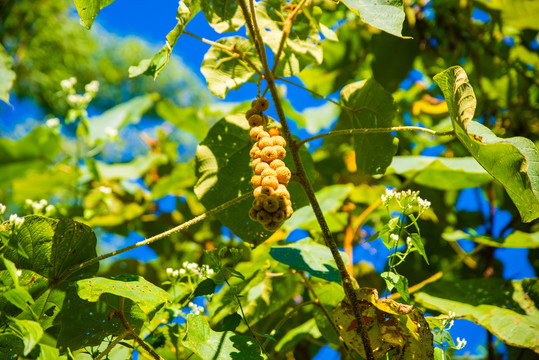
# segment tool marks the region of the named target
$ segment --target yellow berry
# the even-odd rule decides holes
[[[274,231],[278,229],[282,224],[282,222],[278,222],[272,221],[264,225],[264,228],[269,231]]]
[[[269,213],[273,213],[279,209],[280,204],[278,198],[275,196],[268,196],[270,197],[266,197],[263,201],[263,209]]]
[[[286,217],[287,219],[291,217],[293,213],[293,209],[292,206],[287,206],[285,212]]]
[[[286,146],[286,142],[284,138],[281,136],[274,136],[271,138],[274,146],[280,145],[281,146]]]
[[[264,121],[263,117],[262,116],[257,114],[253,114],[248,120],[250,126],[253,127],[257,127],[263,125]]]
[[[264,131],[262,126],[259,126],[251,128],[250,132],[250,136],[254,141],[258,140],[258,136],[260,132]]]
[[[276,175],[276,176],[280,184],[282,184],[287,185],[291,177],[291,173],[287,166],[278,167],[276,171],[275,169]]]
[[[273,190],[277,190],[279,185],[279,183],[276,177],[272,176],[267,176],[262,179],[261,184],[264,187],[269,187],[273,189]]]
[[[278,177],[277,176],[277,172],[269,167],[270,166],[266,164],[268,163],[263,163],[267,165],[267,168],[264,170],[263,170],[261,174],[260,173],[262,179],[268,176]]]
[[[259,148],[255,143],[250,151],[250,155],[252,159],[260,158],[261,152]]]
[[[281,210],[278,210],[272,214],[272,220],[275,222],[281,223],[285,221],[286,219],[286,215],[285,211]]]
[[[269,163],[276,159],[277,159],[278,156],[276,147],[272,146],[268,146],[270,147],[266,147],[260,152],[259,156],[261,157],[262,161]]]
[[[257,212],[257,220],[258,221],[263,224],[267,224],[271,222],[272,220],[272,215],[269,213],[263,210]]]
[[[265,162],[261,162],[261,159],[257,159],[260,160],[258,164],[254,167],[254,171],[256,175],[261,175],[265,169],[270,169],[270,166]]]
[[[258,142],[258,146],[261,150],[265,148],[266,147],[273,146],[273,142],[271,137],[263,137],[265,138],[261,138]]]
[[[259,132],[256,139],[258,141],[263,138],[268,137],[269,137],[269,133],[265,131],[264,132],[263,130]]]
[[[260,197],[262,194],[262,186],[258,186],[260,187],[256,187],[253,191],[253,196],[256,198]]]
[[[273,146],[277,155],[277,159],[283,160],[285,158],[286,154],[286,150],[282,146],[278,145],[277,146]]]
[[[262,179],[260,175],[253,175],[251,179],[251,183],[253,187],[254,188],[256,188],[262,185],[261,184]]]
[[[249,212],[249,217],[253,220],[257,220],[257,215],[258,211],[256,209],[252,208],[251,208]]]
[[[252,160],[251,165],[253,169],[254,172],[258,164],[260,164],[262,162],[260,158],[256,158]]]
[[[290,199],[290,195],[286,187],[282,184],[280,184],[275,192],[275,195],[278,196],[282,197],[289,200]]]
[[[276,136],[280,136],[281,134],[280,130],[277,128],[272,128],[268,130],[268,132],[272,137]]]
[[[262,186],[258,188],[262,189],[260,190],[260,194],[267,195],[265,196],[270,196],[274,194],[275,190],[272,187],[268,186]]]
[[[280,167],[285,166],[285,164],[282,160],[278,159],[274,160],[270,163],[270,168],[274,169],[275,170]]]

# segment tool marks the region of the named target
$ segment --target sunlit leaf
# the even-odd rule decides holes
[[[539,232],[531,233],[522,232],[517,230],[504,238],[496,238],[484,235],[476,236],[471,235],[462,231],[455,231],[451,233],[443,233],[442,238],[448,241],[456,241],[462,239],[466,239],[482,244],[493,247],[512,248],[527,248],[534,249],[539,248]]]
[[[9,104],[9,92],[14,82],[16,76],[13,70],[13,59],[7,53],[2,45],[0,43],[0,100],[1,100]]]
[[[208,130],[208,126],[198,115],[198,111],[194,108],[181,108],[177,106],[170,101],[165,99],[166,100],[159,101],[156,106],[156,114],[173,124],[178,128],[194,135],[198,140],[202,140],[206,135]]]
[[[402,37],[402,28],[405,17],[402,0],[343,0],[343,3],[348,7],[356,14],[361,17],[361,20],[374,27],[396,36]]]
[[[539,23],[537,20],[537,13],[539,13],[539,1],[521,0],[478,0],[482,5],[494,10],[499,10],[501,13],[503,23],[521,30],[526,29],[539,30]]]
[[[208,22],[213,28],[213,29],[219,33],[226,32],[234,32],[244,25],[245,21],[241,12],[241,9],[237,0],[210,0],[201,2],[201,9],[205,16]]]
[[[501,183],[520,212],[523,222],[529,222],[539,217],[539,153],[533,142],[523,137],[516,137],[505,139],[499,138],[486,127],[479,123],[472,120],[474,115],[476,104],[475,95],[465,72],[461,67],[455,66],[435,76],[434,80],[442,90],[447,101],[456,135],[470,153],[485,169],[494,178]]]
[[[100,10],[113,2],[115,0],[74,0],[74,4],[81,19],[81,23],[85,28],[89,30],[91,28],[94,21]]]
[[[23,354],[27,356],[37,344],[40,340],[44,333],[42,328],[38,322],[29,320],[22,320],[11,318],[10,321],[13,322],[9,325],[12,327],[19,333],[22,335],[22,339],[24,346]]]

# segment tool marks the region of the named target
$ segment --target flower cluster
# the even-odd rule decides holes
[[[381,196],[382,201],[384,206],[388,207],[391,201],[391,200],[395,199],[403,213],[408,214],[412,212],[415,204],[418,208],[418,215],[422,214],[429,208],[431,204],[430,202],[419,197],[419,191],[413,191],[409,190],[405,191],[397,192],[393,189],[386,189],[386,193]]]
[[[251,128],[250,133],[251,138],[256,141],[250,152],[252,160],[251,164],[254,174],[251,179],[253,190],[254,200],[249,215],[252,219],[261,223],[266,230],[274,231],[278,229],[286,219],[290,218],[293,212],[292,205],[287,187],[291,177],[291,170],[284,164],[286,142],[278,128],[272,128],[266,131],[267,119],[262,113],[270,107],[267,99],[261,98],[253,101],[251,109],[245,114]]]
[[[182,268],[178,269],[167,268],[166,271],[168,276],[174,278],[180,278],[189,275],[195,275],[203,278],[207,278],[214,274],[214,270],[207,265],[200,266],[195,263],[190,263],[186,261],[182,264]]]
[[[198,315],[204,312],[204,307],[200,306],[197,305],[192,302],[189,302],[188,306],[191,311],[192,314],[194,314]]]
[[[27,198],[26,203],[27,207],[29,208],[32,214],[37,214],[46,216],[50,216],[54,214],[56,210],[55,206],[51,204],[49,204],[47,200],[43,199],[38,202]]]
[[[69,79],[62,80],[60,84],[64,93],[67,94],[67,101],[69,105],[72,109],[82,110],[86,108],[90,102],[94,99],[96,95],[99,90],[99,82],[96,80],[94,80],[89,83],[85,85],[85,90],[84,94],[78,94],[76,91],[75,86],[77,83],[77,79],[73,77]]]

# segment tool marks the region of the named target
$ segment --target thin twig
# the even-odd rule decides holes
[[[312,90],[308,88],[282,77],[276,76],[275,79],[286,82],[309,92],[315,96],[318,97],[322,98],[336,105],[345,110],[352,112],[354,112],[354,110],[353,109],[341,104],[338,102],[331,99]]]
[[[100,261],[134,249],[158,241],[175,233],[180,232],[201,221],[223,210],[252,196],[251,192],[229,201],[206,212],[178,226],[132,245],[123,248],[91,259],[81,264],[75,266],[70,269],[55,282],[59,283],[67,278],[77,271],[81,269],[94,264]]]
[[[233,55],[237,55],[243,60],[260,76],[262,74],[260,69],[248,58],[246,54],[234,46],[229,46],[210,40],[203,38],[184,30],[183,34],[190,36],[199,40],[205,43],[219,48]]]
[[[299,151],[292,151],[292,156],[297,176],[306,193],[316,217],[320,225],[325,243],[330,250],[338,268],[342,280],[345,293],[351,304],[354,315],[358,325],[356,329],[360,336],[363,344],[367,360],[374,360],[374,356],[365,324],[364,320],[359,309],[357,296],[354,287],[354,282],[347,270],[336,243],[328,226],[325,219],[312,187],[308,179],[299,155]],[[282,127],[283,134],[287,142],[293,149],[297,149],[289,128],[287,122],[272,72],[271,72],[265,52],[261,35],[258,27],[254,10],[254,1],[250,0],[250,7],[252,12],[253,30],[252,35],[255,41],[259,43],[259,54],[263,66],[265,78],[268,84],[278,117]],[[243,10],[245,6],[245,0],[239,0]]]
[[[126,330],[115,338],[107,347],[107,348],[96,357],[95,360],[100,360],[102,359],[110,353],[114,347],[128,335],[131,333],[127,330]]]
[[[122,297],[120,300],[120,309],[114,313],[114,316],[119,318],[122,323],[124,327],[137,342],[143,348],[153,357],[157,360],[165,360],[161,356],[154,351],[147,343],[142,340],[130,325],[125,316],[124,311],[124,304],[125,298]]]
[[[336,130],[310,137],[300,141],[296,145],[298,148],[302,145],[310,141],[322,138],[331,136],[348,135],[360,134],[373,133],[387,133],[395,131],[419,131],[428,133],[435,136],[446,136],[455,135],[454,131],[441,132],[437,132],[430,129],[417,126],[398,126],[400,127],[378,128],[368,128],[354,129]]]

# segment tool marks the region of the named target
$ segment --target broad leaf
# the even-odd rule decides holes
[[[15,72],[13,70],[13,60],[5,50],[3,46],[0,43],[0,100],[1,100],[9,104],[9,92],[12,86],[16,76]]]
[[[296,343],[307,337],[310,337],[316,339],[320,338],[322,335],[319,329],[317,328],[315,318],[311,318],[303,324],[285,332],[284,335],[275,346],[275,351],[282,353],[294,347]]]
[[[291,244],[280,246],[275,246],[270,249],[270,254],[274,259],[291,267],[296,270],[309,272],[311,275],[316,276],[329,281],[340,283],[341,279],[339,271],[329,248],[316,242],[311,239],[305,239]],[[345,263],[349,261],[345,253],[341,253]]]
[[[75,5],[78,13],[81,19],[81,24],[88,30],[91,28],[94,21],[100,10],[113,2],[115,0],[74,0]]]
[[[15,142],[5,138],[0,138],[0,172],[2,175],[0,178],[0,183],[4,183],[17,178],[22,178],[31,171],[43,171],[53,160],[60,150],[60,136],[49,128],[43,127],[37,127],[22,139]]]
[[[206,295],[212,295],[215,291],[216,287],[216,283],[211,279],[207,278],[200,282],[195,289],[193,293],[193,297],[201,296]]]
[[[136,303],[145,314],[150,315],[160,308],[164,304],[168,303],[170,299],[167,293],[162,289],[145,280],[144,278],[134,275],[123,275],[118,277],[108,278],[94,278],[77,281],[77,292],[80,297],[91,302],[95,302],[99,300],[100,296],[106,293],[111,294],[129,299]]]
[[[395,288],[406,302],[408,302],[410,298],[408,288],[408,279],[402,275],[391,272],[384,272],[379,275],[385,280],[385,282],[388,290],[391,291]]]
[[[118,317],[109,317],[114,312],[120,310],[120,297],[108,294],[103,294],[98,302],[91,302],[81,299],[77,294],[74,285],[68,291],[62,306],[62,309],[56,319],[56,324],[61,324],[59,333],[57,346],[63,352],[68,348],[74,350],[89,346],[99,346],[105,338],[109,336],[117,336],[124,332],[125,328]],[[131,327],[138,333],[147,318],[140,308],[130,300],[124,300],[124,314]]]
[[[333,311],[339,303],[343,300],[345,296],[343,288],[336,283],[329,282],[331,283],[323,283],[319,284],[313,283],[313,288],[316,295],[320,302],[325,308],[327,313],[333,322]],[[314,311],[314,317],[316,324],[322,335],[326,340],[332,344],[340,346],[341,342],[339,339],[339,335],[334,329],[325,315],[317,306]],[[316,299],[312,297],[312,294],[308,294],[312,301]]]
[[[442,190],[457,190],[480,186],[492,181],[492,178],[484,168],[480,166],[473,157],[449,158],[441,158],[429,156],[395,156],[386,173],[390,174],[394,172],[412,180],[417,184]]]
[[[142,115],[150,109],[159,98],[158,94],[153,93],[140,96],[118,105],[97,116],[90,118],[89,123],[89,137],[91,142],[93,143],[99,140],[104,140],[107,136],[107,131],[112,130],[119,130],[126,125],[130,123],[136,123],[141,119]]]
[[[198,140],[202,140],[206,135],[208,131],[208,126],[198,115],[198,111],[194,108],[181,108],[177,106],[170,101],[165,99],[157,103],[156,110],[157,115],[173,124],[178,128],[194,135]]]
[[[200,7],[199,0],[180,0],[176,17],[178,21],[176,25],[168,34],[166,44],[150,59],[141,60],[137,66],[131,66],[129,69],[129,77],[133,78],[142,75],[148,75],[156,79],[168,64],[173,48],[189,22],[198,12]]]
[[[341,92],[341,103],[352,110],[343,110],[335,129],[353,129],[390,128],[396,113],[396,108],[391,95],[386,91],[373,79],[348,84]],[[397,150],[398,139],[393,137],[390,133],[375,133],[373,134],[357,134],[353,136],[356,155],[357,170],[366,174],[384,174]]]
[[[7,359],[16,359],[19,354],[23,351],[24,347],[22,340],[15,334],[7,332],[0,334],[0,353]]]
[[[539,1],[521,0],[477,0],[483,5],[489,8],[501,11],[503,25],[504,24],[521,30],[526,29],[539,30],[539,23],[537,20],[537,15],[539,12]]]
[[[22,340],[24,345],[23,355],[28,355],[40,340],[44,333],[42,328],[38,322],[29,320],[22,320],[11,318],[10,327],[15,328],[18,334],[19,332],[22,336]]]
[[[241,9],[238,3],[238,0],[206,0],[201,2],[201,9],[205,16],[208,22],[213,28],[213,29],[219,33],[226,32],[234,32],[244,25],[245,21],[242,14]]]
[[[255,75],[255,71],[244,58],[233,52],[225,50],[221,47],[213,45],[205,55],[201,68],[202,73],[206,79],[210,91],[215,95],[223,99],[230,90],[237,89],[243,84],[248,81]],[[237,36],[221,38],[217,43],[229,49],[235,48],[243,53],[247,59],[259,69],[261,69],[261,65],[252,43],[247,39]]]
[[[140,177],[154,167],[167,163],[167,159],[165,155],[156,153],[149,153],[146,155],[137,157],[132,161],[125,163],[116,163],[110,164],[100,161],[96,161],[97,167],[102,178],[107,179],[119,179],[123,180],[128,179],[135,179]]]
[[[348,7],[356,14],[361,17],[361,20],[374,27],[396,36],[402,37],[402,28],[405,17],[402,0],[343,0],[343,3]]]
[[[17,244],[24,250],[28,257],[27,259],[11,247],[6,250],[4,256],[15,263],[18,269],[30,270],[46,278],[50,281],[59,279],[70,269],[96,256],[96,238],[92,229],[84,224],[65,218],[57,220],[36,215],[25,216],[22,225],[18,231],[11,235],[10,243]],[[72,277],[86,276],[93,274],[97,271],[98,263],[77,271]]]
[[[464,70],[457,66],[448,69],[434,77],[435,81],[442,90],[446,99],[455,131],[458,138],[476,160],[484,167],[486,171],[504,187],[519,211],[523,222],[529,222],[539,217],[539,153],[533,142],[523,137],[516,137],[505,139],[498,138],[487,128],[479,123],[472,120],[476,106],[475,95]]]
[[[393,348],[397,351],[394,356],[404,359],[433,359],[433,336],[425,319],[422,312],[413,306],[401,304],[391,300],[379,299],[376,289],[362,288],[356,291],[358,297],[360,312],[363,317],[375,359],[385,358],[385,354]],[[340,330],[340,334],[346,343],[364,357],[365,353],[362,340],[357,331],[358,325],[351,306],[345,299],[334,311],[334,318]]]
[[[195,159],[195,172],[198,179],[194,189],[197,196],[207,209],[211,209],[233,199],[253,191],[250,180],[253,173],[251,166],[249,153],[253,143],[249,136],[249,126],[243,114],[238,114],[225,117],[216,123],[210,130],[206,138],[198,147]],[[265,231],[259,223],[250,219],[248,213],[252,203],[252,197],[235,205],[215,215],[221,222],[243,240],[252,243],[260,243],[271,235],[271,232]],[[296,183],[289,183],[288,188],[291,195],[292,207],[296,209],[307,204],[307,200],[301,187]],[[312,179],[314,169],[311,156],[303,146],[300,155],[308,175]],[[291,156],[288,154],[284,160],[287,166],[294,172]]]
[[[512,248],[525,248],[534,249],[539,248],[539,232],[531,233],[527,233],[517,230],[506,237],[502,239],[483,235],[479,236],[473,236],[462,231],[455,231],[451,233],[445,233],[441,236],[447,241],[456,241],[462,239],[467,239],[482,244],[493,247]]]
[[[484,327],[501,340],[510,345],[529,348],[539,354],[539,311],[523,286],[525,282],[527,287],[531,281],[537,284],[537,278],[520,281],[510,281],[499,279],[476,279],[453,281],[443,281],[427,285],[420,292],[415,295],[415,300],[426,308],[446,313],[450,311],[454,312],[456,317],[470,320]]]
[[[263,359],[267,357],[262,355],[259,347],[253,338],[238,335],[233,332],[216,332],[211,329],[207,321],[203,316],[190,314],[187,319],[187,332],[186,337],[183,341],[183,345],[194,352],[198,356],[202,359],[220,359],[225,360],[227,359],[242,360],[240,359],[251,360]]]

